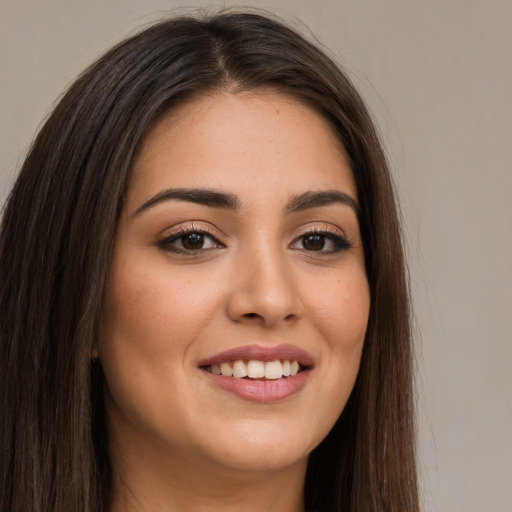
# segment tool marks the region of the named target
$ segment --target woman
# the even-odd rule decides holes
[[[5,208],[0,242],[2,405],[2,510],[214,510],[417,511],[418,507],[411,387],[411,354],[407,289],[397,213],[385,157],[365,105],[344,74],[320,51],[295,32],[268,17],[249,13],[222,13],[205,19],[181,18],[158,23],[114,48],[84,73],[62,99],[36,139]]]

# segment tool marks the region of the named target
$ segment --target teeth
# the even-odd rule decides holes
[[[262,361],[250,360],[247,365],[248,369],[248,377],[251,378],[262,378],[266,376],[266,371],[265,367],[266,365]]]
[[[276,380],[285,377],[296,375],[300,369],[300,365],[298,361],[294,361],[286,360],[282,361],[278,360],[267,362],[256,360],[249,360],[247,363],[242,360],[237,360],[233,362],[224,362],[219,365],[217,364],[211,365],[208,369],[212,374],[228,377],[243,378]]]
[[[246,364],[242,361],[238,360],[234,362],[233,367],[233,376],[237,378],[242,378],[247,376],[247,368]]]
[[[233,376],[233,370],[230,364],[226,362],[225,362],[220,365],[221,373],[224,376],[230,377]]]
[[[274,380],[279,379],[283,376],[283,371],[281,362],[278,360],[265,363],[265,378]]]

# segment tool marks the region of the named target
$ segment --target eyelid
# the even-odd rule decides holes
[[[309,234],[331,234],[340,237],[348,239],[343,230],[328,223],[309,223],[298,231],[296,234],[295,232],[293,240]]]
[[[186,221],[166,229],[161,233],[161,238],[168,238],[176,235],[183,234],[193,233],[195,232],[207,234],[217,239],[223,244],[226,238],[225,235],[212,225],[208,223],[204,223],[203,221]]]

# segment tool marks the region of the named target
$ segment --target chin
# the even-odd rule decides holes
[[[220,454],[216,461],[222,466],[239,472],[252,473],[277,472],[295,466],[306,465],[310,450],[299,453],[292,449],[287,447],[275,447],[271,449],[267,448],[263,449],[256,446],[250,447],[246,446],[243,450],[239,447],[236,451]]]
[[[302,426],[296,423],[295,429],[291,429],[289,425],[269,425],[262,421],[251,425],[247,422],[226,429],[222,435],[216,435],[212,434],[211,439],[217,440],[214,446],[203,447],[201,451],[209,451],[211,458],[223,467],[244,472],[254,472],[277,471],[285,469],[295,465],[306,465],[309,453],[323,440],[324,434],[313,436]]]

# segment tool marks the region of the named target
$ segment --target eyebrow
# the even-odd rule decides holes
[[[189,202],[203,205],[208,207],[232,210],[238,210],[240,207],[240,202],[236,195],[230,193],[198,188],[180,188],[178,189],[167,189],[160,192],[151,198],[143,204],[135,211],[134,216],[136,216],[147,209],[165,201],[174,200]],[[302,211],[313,208],[327,206],[336,203],[345,205],[351,207],[358,216],[360,212],[360,208],[357,202],[348,195],[342,192],[334,190],[329,190],[325,191],[315,192],[309,191],[292,197],[285,209],[286,213],[293,213]]]
[[[236,210],[240,208],[240,203],[237,197],[233,194],[204,189],[194,188],[181,188],[177,189],[167,189],[160,192],[140,206],[134,214],[134,217],[143,211],[162,202],[170,200],[176,200],[195,203],[214,208],[219,208],[223,209]]]
[[[293,197],[289,202],[286,208],[287,213],[299,212],[308,209],[330,205],[336,203],[342,204],[351,207],[358,216],[360,213],[360,206],[352,197],[342,192],[335,190],[326,190],[328,191],[312,192],[307,192]]]

